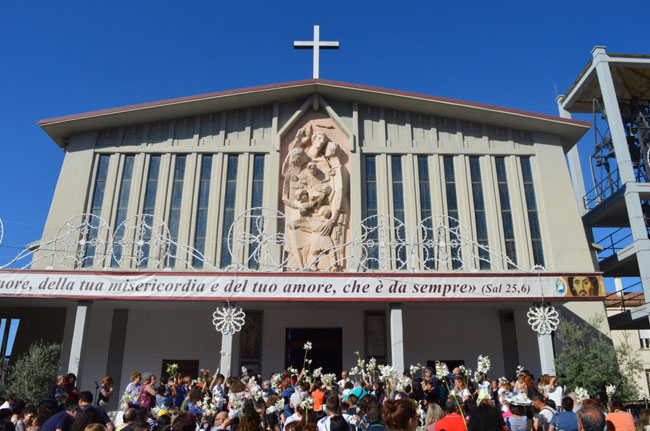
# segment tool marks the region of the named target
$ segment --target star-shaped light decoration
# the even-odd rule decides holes
[[[245,314],[241,308],[233,308],[229,303],[226,307],[218,308],[213,312],[213,324],[216,330],[224,335],[233,335],[240,331],[245,322]]]
[[[549,335],[556,330],[559,323],[559,314],[552,305],[536,305],[530,308],[527,314],[528,319],[528,323],[534,331],[541,335]]]

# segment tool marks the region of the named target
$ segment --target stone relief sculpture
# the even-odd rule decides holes
[[[284,160],[282,168],[283,181],[282,188],[282,200],[289,225],[287,243],[285,252],[289,254],[288,267],[294,270],[329,271],[342,271],[345,266],[344,258],[347,227],[348,199],[345,175],[341,158],[341,150],[338,144],[330,139],[324,131],[314,131],[314,126],[310,124],[298,129],[291,149]]]

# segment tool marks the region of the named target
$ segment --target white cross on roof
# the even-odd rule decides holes
[[[313,41],[294,41],[294,49],[313,49],[313,79],[319,79],[319,49],[339,49],[339,41],[320,41],[320,34],[319,25],[314,25],[314,32]]]

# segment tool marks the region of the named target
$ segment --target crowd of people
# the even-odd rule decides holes
[[[243,369],[240,377],[202,371],[198,379],[183,375],[171,366],[171,376],[160,383],[153,374],[133,372],[119,400],[121,405],[112,418],[106,413],[110,402],[116,396],[112,377],[105,377],[94,398],[92,392],[76,390],[74,374],[59,377],[51,397],[34,404],[10,394],[0,408],[0,431],[327,431],[595,431],[650,431],[650,410],[642,410],[636,420],[618,399],[610,399],[605,408],[598,399],[577,392],[565,393],[554,377],[545,375],[536,380],[532,374],[520,367],[514,379],[488,379],[484,371],[473,375],[462,366],[449,371],[443,362],[431,368],[416,366],[399,377],[391,367],[371,363],[356,367],[352,375],[345,371],[339,376],[305,368],[300,373],[291,368],[264,380],[251,370]]]

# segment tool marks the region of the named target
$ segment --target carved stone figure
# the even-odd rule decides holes
[[[310,124],[298,129],[293,144],[284,161],[282,170],[283,178],[282,197],[288,222],[286,251],[289,255],[288,266],[292,270],[337,271],[344,269],[345,244],[347,228],[347,193],[339,145],[331,140],[324,131],[313,131],[314,127]]]

